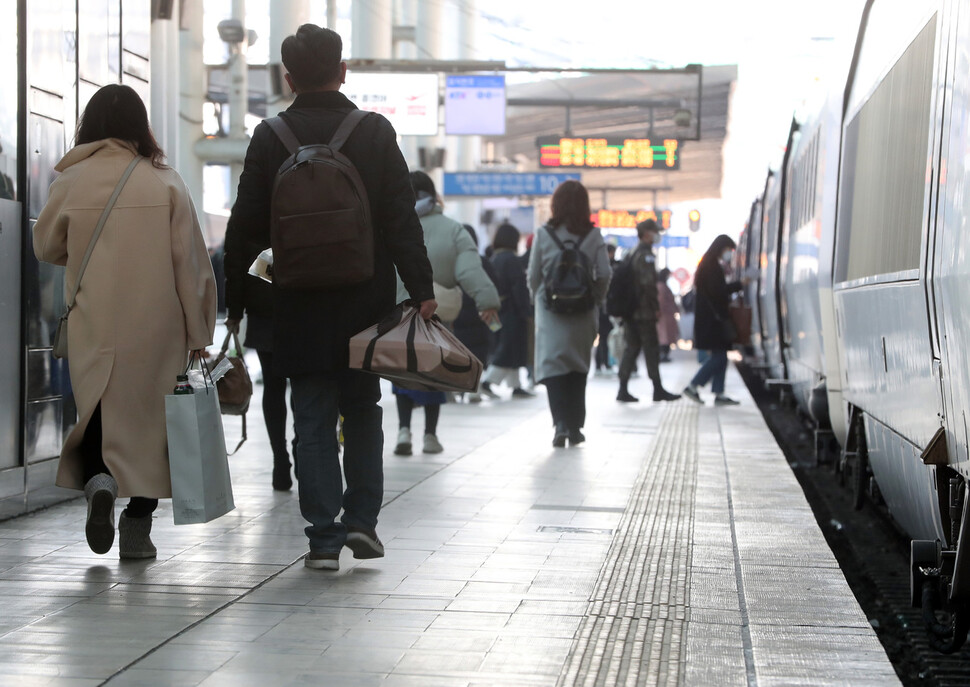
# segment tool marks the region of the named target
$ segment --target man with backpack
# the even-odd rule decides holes
[[[659,366],[659,344],[657,334],[657,322],[659,309],[655,258],[652,245],[660,241],[662,231],[656,221],[647,219],[637,225],[639,244],[616,268],[607,298],[607,308],[609,315],[623,319],[624,335],[626,346],[619,368],[619,387],[617,402],[634,403],[640,400],[628,391],[628,382],[641,350],[644,354],[648,375],[653,383],[653,398],[655,402],[676,400],[681,396],[666,391],[662,385]]]
[[[301,512],[310,525],[305,530],[310,543],[305,565],[313,569],[339,570],[339,551],[346,545],[356,558],[378,558],[385,552],[375,530],[383,496],[383,440],[379,377],[349,369],[349,337],[380,321],[396,304],[395,266],[407,290],[427,320],[435,311],[432,275],[406,165],[391,124],[380,115],[360,112],[339,90],[346,73],[340,36],[330,30],[306,23],[282,43],[281,51],[286,80],[298,97],[280,116],[259,124],[253,134],[227,230],[226,280],[246,283],[248,266],[260,251],[273,247],[273,356],[275,372],[290,378],[295,426],[299,439],[298,481]],[[339,416],[343,416],[344,462],[341,476],[336,429]],[[227,327],[237,329],[242,306],[230,300]]]

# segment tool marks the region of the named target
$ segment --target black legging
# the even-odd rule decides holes
[[[547,389],[547,395],[553,422],[557,429],[563,428],[569,431],[578,431],[584,426],[586,415],[585,393],[587,382],[587,374],[579,372],[570,372],[566,374],[548,377],[542,380]]]
[[[399,428],[410,428],[413,410],[415,406],[413,399],[408,396],[401,394],[396,394],[397,406],[399,418]],[[436,430],[440,414],[440,404],[429,404],[424,406],[425,414],[425,434],[436,434]]]
[[[273,373],[273,356],[272,352],[256,350],[262,371],[263,383],[262,409],[274,459],[274,463],[278,462],[288,464],[289,460],[287,452],[286,437],[287,412],[286,399],[287,378]],[[295,458],[297,447],[297,437],[293,439],[293,453]]]
[[[101,406],[99,402],[85,430],[79,449],[83,459],[84,477],[85,483],[98,474],[111,474],[103,459],[102,446],[103,433],[102,429]],[[139,518],[151,515],[155,510],[158,504],[158,499],[139,497],[131,497],[124,513],[130,518]]]

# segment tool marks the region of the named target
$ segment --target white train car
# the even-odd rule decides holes
[[[760,247],[761,276],[759,280],[758,299],[758,306],[761,325],[761,346],[764,358],[763,368],[768,378],[781,379],[785,377],[784,361],[781,348],[782,340],[778,275],[779,230],[781,225],[783,180],[781,173],[769,174],[763,198],[762,226]]]

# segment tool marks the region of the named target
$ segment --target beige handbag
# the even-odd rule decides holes
[[[434,293],[437,304],[436,315],[443,321],[450,324],[456,320],[461,310],[463,299],[463,290],[458,286],[451,288],[447,288],[436,282],[433,283]]]
[[[415,307],[401,303],[383,321],[351,337],[349,350],[350,368],[377,374],[406,389],[433,391],[477,392],[483,368],[481,361],[464,346],[436,317],[426,322]]]

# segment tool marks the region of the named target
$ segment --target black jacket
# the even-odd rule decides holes
[[[394,129],[384,117],[372,113],[359,124],[341,150],[357,167],[368,194],[375,233],[375,276],[371,281],[349,287],[319,291],[283,290],[274,285],[268,302],[261,299],[257,277],[247,276],[248,267],[260,251],[270,246],[270,200],[276,173],[290,153],[265,122],[258,125],[253,134],[227,229],[226,250],[227,307],[230,318],[238,319],[247,307],[257,314],[272,314],[275,323],[273,344],[275,373],[287,376],[340,371],[348,367],[348,338],[378,321],[394,307],[396,294],[395,266],[413,300],[421,301],[433,298],[432,271],[423,240],[423,232],[414,208],[414,198],[405,161],[397,143]],[[336,91],[299,94],[291,107],[281,114],[303,145],[328,142],[346,114],[357,107],[341,93]],[[271,305],[271,313],[265,313],[265,305]]]
[[[463,291],[463,299],[461,311],[453,324],[454,333],[465,346],[484,364],[488,364],[493,335],[488,326],[481,320],[477,305],[472,297]],[[497,281],[497,276],[490,262],[483,257],[482,264],[484,270],[493,283]]]
[[[705,256],[699,264],[695,276],[696,310],[695,315],[693,347],[699,350],[729,350],[732,346],[732,342],[726,340],[723,331],[722,322],[730,317],[728,310],[731,293],[741,290],[742,286],[740,282],[726,283],[724,272],[717,259]]]
[[[491,261],[496,273],[495,283],[501,299],[500,317],[502,326],[498,333],[498,340],[491,362],[498,367],[515,368],[526,366],[528,362],[527,346],[528,336],[528,318],[533,314],[525,273],[520,260],[511,250],[499,250],[493,254]]]

